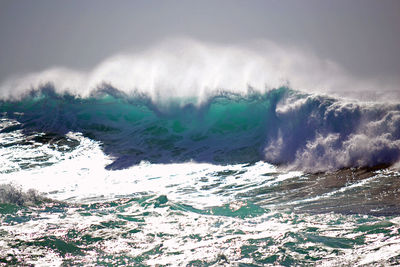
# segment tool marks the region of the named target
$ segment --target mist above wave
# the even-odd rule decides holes
[[[350,75],[336,63],[328,59],[319,59],[311,53],[297,48],[284,46],[264,40],[238,45],[231,45],[227,46],[207,43],[182,38],[164,41],[141,52],[116,55],[106,59],[89,71],[82,71],[59,67],[8,79],[0,85],[0,99],[18,99],[24,96],[28,91],[38,89],[50,82],[58,93],[67,93],[82,97],[88,97],[94,91],[106,84],[115,88],[127,94],[144,94],[150,97],[154,102],[161,102],[173,98],[195,98],[198,104],[205,102],[209,98],[222,92],[227,92],[245,95],[250,91],[261,93],[283,86],[287,86],[303,92],[325,94],[364,100],[396,101],[400,99],[397,80],[358,79]]]

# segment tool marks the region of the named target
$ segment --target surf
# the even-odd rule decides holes
[[[173,98],[163,102],[156,102],[147,94],[128,94],[109,85],[105,85],[87,97],[81,97],[67,93],[58,93],[53,85],[49,84],[32,91],[20,100],[4,100],[0,102],[0,110],[2,117],[17,121],[17,125],[5,126],[1,132],[20,130],[27,135],[34,133],[46,133],[49,140],[64,136],[70,132],[78,132],[91,139],[100,142],[103,152],[114,160],[106,169],[121,169],[136,165],[143,161],[154,163],[204,162],[216,164],[232,164],[256,162],[260,160],[294,169],[316,172],[351,167],[360,167],[395,164],[400,158],[400,104],[355,103],[326,96],[308,94],[285,87],[270,90],[264,93],[250,91],[245,95],[222,91],[199,104],[196,98]]]

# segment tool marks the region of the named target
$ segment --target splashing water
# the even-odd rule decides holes
[[[395,101],[362,102],[316,94],[314,89],[297,91],[288,88],[286,77],[294,74],[305,58],[295,53],[290,54],[291,61],[284,61],[285,53],[262,53],[235,48],[223,50],[219,47],[194,46],[193,50],[183,47],[148,51],[141,55],[108,60],[89,73],[53,70],[2,84],[0,108],[0,265],[75,265],[104,266],[125,265],[254,266],[277,265],[357,266],[400,265],[400,174],[397,169],[400,157],[400,104]],[[322,85],[315,78],[307,85],[305,75],[300,75],[289,84],[298,89]],[[334,70],[338,77],[343,77],[334,65],[327,64],[316,76]],[[323,65],[311,58],[308,66],[310,70]],[[274,56],[282,64],[275,68],[271,68]],[[220,76],[211,75],[226,69]],[[338,78],[339,83],[351,81]]]

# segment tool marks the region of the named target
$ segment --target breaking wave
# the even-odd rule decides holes
[[[307,94],[284,87],[270,90],[264,93],[250,91],[245,95],[226,92],[219,92],[199,105],[196,98],[173,98],[163,102],[154,102],[151,97],[145,94],[128,95],[122,91],[106,85],[86,97],[81,97],[67,93],[60,93],[51,85],[46,85],[17,100],[3,100],[0,104],[1,117],[14,120],[19,123],[2,128],[1,132],[21,131],[28,135],[34,132],[47,133],[51,136],[63,136],[70,132],[80,132],[85,136],[100,142],[104,152],[114,160],[105,168],[112,169],[123,169],[144,161],[155,163],[165,163],[195,161],[219,164],[250,163],[261,160],[291,168],[315,172],[350,167],[357,167],[395,164],[400,158],[400,104],[389,104],[350,102],[329,97],[312,94]]]

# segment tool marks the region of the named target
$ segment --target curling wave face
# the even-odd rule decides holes
[[[220,164],[250,163],[262,160],[292,168],[314,172],[349,167],[357,167],[395,164],[400,159],[400,104],[356,103],[324,96],[306,94],[283,87],[262,93],[249,91],[246,95],[220,92],[200,104],[196,98],[171,98],[167,101],[155,102],[150,96],[143,94],[129,95],[110,86],[106,85],[84,98],[65,93],[60,93],[51,85],[46,85],[17,100],[3,100],[0,104],[0,111],[3,117],[16,123],[2,125],[1,133],[21,131],[27,136],[33,133],[45,134],[42,141],[48,140],[53,142],[71,132],[79,132],[93,140],[101,142],[102,151],[114,160],[105,167],[109,169],[124,169],[144,161],[155,163],[172,163],[193,161]],[[66,139],[62,142],[73,142]]]

